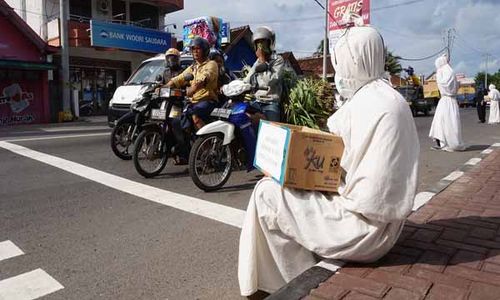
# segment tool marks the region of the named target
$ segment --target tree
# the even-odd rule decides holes
[[[389,72],[392,75],[396,75],[401,73],[402,69],[401,63],[398,61],[402,58],[399,56],[395,55],[390,51],[386,49],[386,55],[385,70]]]
[[[486,90],[487,89],[490,84],[494,84],[495,85],[498,87],[500,87],[500,70],[496,71],[498,72],[491,74],[492,73],[488,73],[488,86],[486,86]],[[484,87],[485,85],[485,72],[480,72],[475,76],[476,86],[479,87]]]
[[[315,53],[313,54],[316,56],[322,56],[323,54],[323,50],[324,40],[325,39],[321,40],[319,45],[318,45]],[[329,44],[327,39],[327,55],[331,54],[330,53]]]

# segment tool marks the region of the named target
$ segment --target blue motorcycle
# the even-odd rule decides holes
[[[219,119],[206,125],[195,133],[198,137],[191,148],[189,160],[189,173],[196,186],[207,192],[218,190],[225,184],[230,177],[232,171],[245,169],[249,171],[253,169],[253,164],[257,138],[257,129],[253,125],[249,114],[259,113],[246,99],[250,94],[252,86],[241,81],[237,80],[223,87],[224,94],[229,100],[220,108],[214,109],[210,116]]]

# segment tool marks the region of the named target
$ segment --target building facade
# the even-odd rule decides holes
[[[115,89],[122,84],[142,61],[165,50],[176,43],[167,31],[164,20],[166,14],[183,9],[184,0],[66,0],[69,5],[69,18],[66,22],[68,30],[71,97],[79,102],[92,102],[96,111],[104,113]],[[60,19],[59,0],[7,0],[7,2],[30,27],[44,40],[54,47],[60,47]],[[60,99],[62,83],[58,71],[55,75],[55,82],[49,83],[51,90],[51,98]],[[51,106],[57,111],[62,111],[62,100]],[[56,52],[54,56],[54,62],[59,65],[60,57]]]
[[[50,106],[48,86],[49,76],[57,66],[48,62],[51,54],[56,51],[38,36],[4,1],[0,0],[0,26],[1,30],[0,39],[0,126],[39,123],[44,123],[50,121]]]

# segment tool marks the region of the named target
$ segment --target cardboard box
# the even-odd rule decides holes
[[[273,178],[283,186],[288,187],[307,190],[314,190],[328,192],[336,192],[340,184],[341,172],[340,161],[345,147],[341,138],[329,133],[305,127],[266,121],[261,121],[259,129],[254,166],[266,175]]]

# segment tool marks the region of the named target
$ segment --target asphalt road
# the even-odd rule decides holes
[[[236,172],[224,189],[216,193],[204,193],[197,189],[188,175],[186,168],[169,165],[161,175],[153,179],[145,179],[138,175],[130,161],[122,161],[114,156],[109,147],[108,130],[100,124],[82,123],[81,124],[20,127],[0,130],[0,140],[11,140],[21,137],[26,140],[8,143],[25,147],[13,152],[0,147],[0,296],[15,282],[22,287],[45,282],[45,299],[238,299],[237,268],[237,256],[239,228],[227,220],[240,218],[246,206],[253,186],[260,176],[258,172]],[[461,111],[464,131],[464,139],[470,147],[466,152],[448,153],[430,150],[432,142],[427,136],[433,117],[418,116],[415,120],[419,133],[421,153],[419,191],[423,191],[492,144],[500,141],[500,126],[478,124],[474,109],[465,109]],[[2,246],[7,240],[25,253],[6,259],[2,258]],[[177,208],[169,207],[170,202],[154,201],[159,192],[171,191],[177,193],[169,196]],[[43,270],[42,278],[28,280],[21,275],[39,269]],[[125,189],[129,185],[138,185],[132,191]],[[198,198],[207,201],[197,206]],[[226,212],[227,207],[237,209]],[[188,207],[191,200],[195,207]]]

